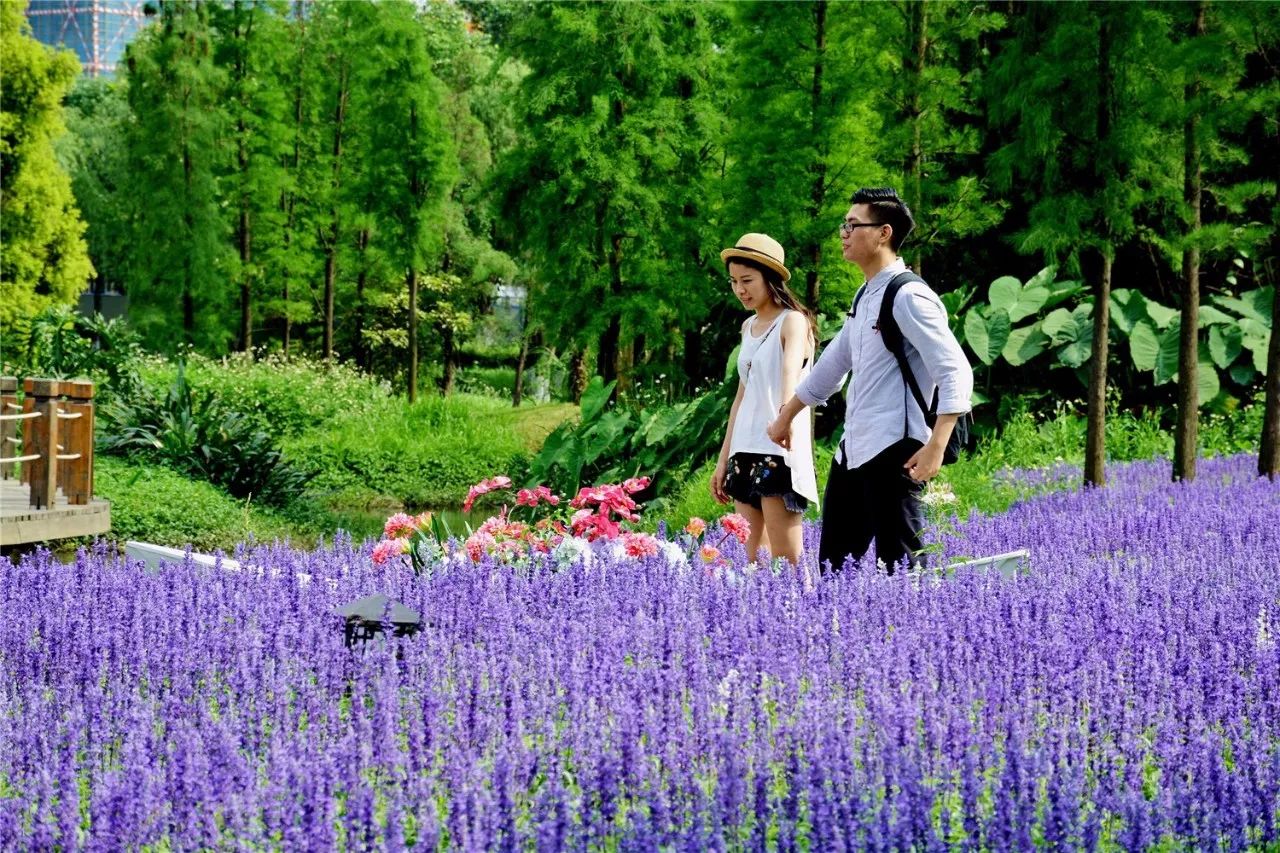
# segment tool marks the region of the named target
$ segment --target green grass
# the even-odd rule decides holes
[[[301,544],[310,544],[314,539],[315,530],[283,515],[233,498],[209,483],[190,479],[167,468],[101,455],[95,459],[95,496],[110,500],[112,515],[110,537],[120,541],[134,539],[174,547],[190,546],[201,551],[223,550],[229,552],[238,544],[251,538],[261,541],[290,538]]]

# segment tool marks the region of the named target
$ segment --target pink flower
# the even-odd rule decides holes
[[[633,478],[626,480],[623,484],[623,489],[629,494],[634,494],[647,488],[652,480],[646,476],[645,477]]]
[[[504,475],[493,477],[489,482],[490,490],[494,490],[498,489],[507,488],[512,485],[512,480],[508,477]]]
[[[481,560],[485,553],[491,552],[497,544],[493,536],[485,532],[477,531],[463,543],[465,550],[472,561],[477,562]]]
[[[392,558],[402,554],[401,545],[400,541],[393,539],[384,539],[376,544],[371,555],[374,563],[380,565],[386,562]]]
[[[686,532],[695,537],[699,537],[705,532],[707,525],[705,521],[698,517],[691,517],[684,529]]]
[[[536,507],[539,501],[539,495],[533,491],[528,489],[522,489],[517,493],[516,502],[517,505],[532,507]]]
[[[513,484],[508,476],[497,476],[471,486],[462,507],[463,512],[469,512],[476,499],[481,496],[495,490],[507,488]]]
[[[699,551],[699,556],[703,562],[709,564],[715,561],[720,555],[719,550],[713,546],[709,545],[703,545]]]
[[[647,556],[654,556],[658,554],[659,548],[657,540],[652,536],[642,533],[623,533],[622,538],[623,547],[629,556],[637,558]]]
[[[728,533],[736,538],[741,543],[746,543],[750,534],[750,524],[745,518],[733,512],[722,517],[720,521],[722,528]]]
[[[387,538],[394,539],[410,535],[417,530],[414,518],[404,513],[397,513],[388,518],[384,526],[384,534]]]

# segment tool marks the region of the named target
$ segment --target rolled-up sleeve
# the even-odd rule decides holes
[[[934,294],[918,292],[908,286],[903,288],[902,297],[895,300],[894,315],[905,338],[918,352],[929,375],[938,387],[938,414],[963,414],[970,411],[974,384],[972,367],[948,324],[945,308]]]
[[[797,385],[794,394],[801,402],[810,407],[822,404],[841,388],[851,368],[852,361],[849,325],[847,321],[841,328],[834,339],[823,351],[810,374]]]

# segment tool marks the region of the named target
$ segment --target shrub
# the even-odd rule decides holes
[[[112,522],[109,537],[120,540],[135,539],[173,547],[191,546],[200,551],[222,550],[230,552],[240,543],[250,539],[266,542],[297,536],[310,540],[315,531],[290,522],[276,513],[267,511],[248,502],[234,499],[210,483],[190,479],[166,467],[106,456],[95,461],[95,494],[111,502]]]
[[[100,409],[101,429],[97,438],[98,446],[107,453],[137,453],[221,486],[238,498],[256,497],[269,504],[282,505],[299,493],[309,477],[286,461],[269,436],[240,412],[232,411],[213,393],[193,389],[186,379],[184,367],[179,363],[175,380],[163,397],[158,397],[145,387],[132,397],[114,399]]]
[[[350,415],[376,412],[392,397],[390,384],[375,379],[346,364],[336,363],[329,365],[303,358],[285,358],[277,354],[255,360],[247,354],[237,354],[216,360],[193,354],[186,361],[187,377],[192,384],[214,395],[230,410],[241,413],[257,428],[277,438],[300,435],[326,422]],[[151,360],[143,372],[151,388],[165,388],[173,381],[177,368],[174,362]]]

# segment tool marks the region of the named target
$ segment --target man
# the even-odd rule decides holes
[[[843,439],[832,463],[823,502],[819,565],[838,572],[848,558],[859,559],[875,539],[877,560],[890,572],[906,557],[922,563],[920,534],[926,521],[921,497],[927,481],[939,472],[945,448],[958,417],[969,411],[974,373],[947,323],[946,311],[936,294],[922,282],[903,283],[893,303],[893,314],[905,341],[907,361],[926,401],[937,391],[937,418],[932,430],[906,383],[896,360],[879,335],[879,315],[886,286],[907,268],[897,253],[915,224],[910,211],[892,188],[859,188],[840,228],[844,258],[858,265],[867,281],[840,331],[767,429],[771,440],[787,446],[793,419],[806,407],[824,403],[851,376]]]

